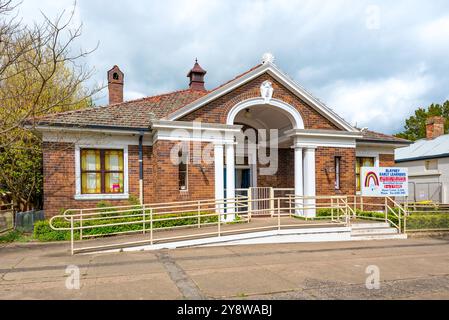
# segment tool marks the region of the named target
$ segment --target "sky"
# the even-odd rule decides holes
[[[418,1],[300,0],[222,0],[149,1],[145,0],[77,0],[74,24],[83,23],[83,34],[76,46],[86,49],[94,48],[99,43],[98,49],[86,58],[86,63],[95,70],[92,82],[106,85],[106,71],[117,64],[125,74],[125,100],[133,99],[188,88],[187,74],[197,57],[202,67],[207,70],[206,87],[212,89],[260,63],[263,53],[270,52],[275,56],[275,64],[282,70],[353,125],[392,134],[401,131],[407,118],[419,107],[425,107],[432,103],[442,103],[449,99],[449,4],[447,0]],[[23,0],[19,13],[27,24],[41,20],[41,11],[51,18],[73,6],[73,0]],[[107,90],[96,96],[96,105],[107,104]]]

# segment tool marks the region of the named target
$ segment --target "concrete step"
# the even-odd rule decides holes
[[[366,235],[385,234],[398,234],[398,230],[396,228],[392,228],[388,227],[389,228],[380,228],[360,229],[353,229],[351,233],[351,235],[356,235],[354,236],[361,235]]]
[[[391,227],[389,223],[381,222],[377,222],[375,223],[353,223],[351,226],[353,230],[358,229],[366,229],[381,228],[379,229],[385,228],[389,228]]]
[[[408,235],[404,234],[376,234],[374,235],[361,235],[351,236],[351,240],[356,241],[361,241],[380,240],[406,240]]]

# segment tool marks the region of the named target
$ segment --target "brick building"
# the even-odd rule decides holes
[[[35,128],[42,133],[44,144],[44,201],[46,216],[52,216],[64,209],[95,207],[100,200],[115,205],[126,205],[132,197],[143,203],[157,203],[192,200],[233,198],[237,190],[252,187],[292,188],[297,196],[336,195],[353,195],[357,193],[360,166],[394,166],[394,149],[408,145],[408,141],[372,131],[355,128],[279,70],[270,55],[265,55],[263,62],[245,73],[210,91],[205,88],[205,71],[196,62],[189,74],[189,89],[127,102],[123,102],[124,75],[117,66],[108,72],[110,105],[56,114],[40,118]]]

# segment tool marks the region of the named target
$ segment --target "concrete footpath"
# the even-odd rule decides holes
[[[149,252],[85,255],[69,256],[67,244],[0,245],[0,299],[249,299],[449,299],[449,239],[412,239],[407,240],[333,243],[315,243],[195,248]],[[80,289],[69,290],[66,285],[67,276],[66,268],[71,265],[76,266],[80,272]],[[365,283],[368,276],[366,272],[369,266],[375,266],[380,272],[380,289],[368,290]]]

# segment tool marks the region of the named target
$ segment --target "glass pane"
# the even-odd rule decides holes
[[[123,193],[124,191],[124,181],[123,174],[121,173],[106,173],[105,176],[105,192],[108,193]]]
[[[82,171],[97,171],[101,170],[100,155],[100,151],[98,150],[82,150],[81,155],[81,159]]]
[[[179,175],[179,186],[180,190],[187,190],[186,172],[180,172]]]
[[[123,171],[123,151],[115,150],[107,150],[109,151],[105,151],[105,170],[108,171]]]
[[[363,161],[363,167],[374,167],[374,159],[372,158],[364,158]]]
[[[100,194],[101,192],[101,174],[99,173],[83,173],[82,176],[82,193],[85,194]]]

